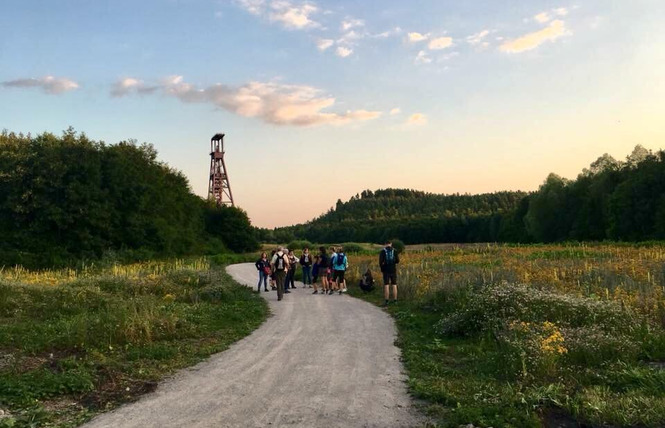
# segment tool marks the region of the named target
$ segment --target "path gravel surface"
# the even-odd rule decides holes
[[[312,290],[299,286],[278,303],[276,292],[261,293],[268,301],[273,315],[258,329],[226,350],[160,384],[156,391],[143,397],[136,402],[99,416],[84,426],[90,428],[113,427],[327,427],[415,427],[424,424],[407,393],[399,349],[394,346],[396,331],[392,318],[377,307],[346,295],[312,295]],[[240,283],[256,288],[257,272],[252,263],[228,266],[227,271]]]

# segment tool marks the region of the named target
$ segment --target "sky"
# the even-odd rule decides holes
[[[604,152],[623,160],[638,143],[653,151],[665,146],[665,0],[528,0],[366,0],[362,1],[236,0],[0,0],[0,129],[35,134],[47,131],[58,134],[70,126],[94,139],[112,143],[130,139],[153,144],[164,162],[185,173],[195,194],[207,196],[210,160],[209,142],[214,133],[225,132],[225,160],[236,205],[246,210],[255,226],[272,227],[306,222],[365,189],[410,188],[436,193],[482,193],[506,190],[535,191],[551,171],[571,180]]]

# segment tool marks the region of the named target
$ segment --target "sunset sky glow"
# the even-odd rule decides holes
[[[128,139],[153,143],[163,161],[186,174],[196,194],[207,195],[210,137],[217,132],[226,132],[226,160],[236,203],[246,210],[255,225],[265,227],[289,225],[310,220],[364,189],[409,188],[438,193],[482,193],[503,190],[536,190],[550,171],[572,179],[604,152],[623,160],[637,143],[654,150],[665,146],[665,2],[661,0],[516,1],[382,0],[355,1],[243,0],[60,0],[4,0],[0,2],[0,129],[27,133],[60,132],[70,126],[94,139],[112,143]]]

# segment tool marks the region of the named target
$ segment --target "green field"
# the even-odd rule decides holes
[[[471,423],[480,427],[508,427],[591,426],[635,426],[662,427],[665,423],[665,244],[646,245],[552,245],[512,246],[478,245],[434,247],[425,246],[405,251],[399,270],[400,302],[388,307],[398,326],[399,340],[412,394],[424,402],[424,409],[442,428]],[[358,275],[368,267],[379,277],[377,255],[351,255],[350,283],[357,281]],[[383,303],[382,289],[366,295],[355,287],[350,287],[352,294],[376,304]]]
[[[234,281],[223,270],[222,266],[210,263],[208,258],[111,266],[104,268],[89,267],[82,270],[27,271],[20,268],[0,270],[0,409],[10,412],[10,417],[0,418],[0,427],[59,426],[76,426],[101,411],[107,410],[154,389],[160,379],[180,368],[192,365],[212,354],[223,350],[258,327],[268,316],[266,301]],[[217,257],[216,261],[229,262],[228,257]]]

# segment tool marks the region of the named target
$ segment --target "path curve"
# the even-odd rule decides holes
[[[84,426],[88,428],[115,427],[264,427],[268,426],[333,427],[419,427],[422,422],[408,396],[398,348],[394,346],[396,331],[391,317],[373,305],[345,295],[314,295],[297,282],[298,287],[278,303],[275,292],[261,293],[268,300],[273,315],[257,330],[228,349],[189,369],[185,369],[160,385],[155,392],[144,396],[136,402],[97,417]],[[242,284],[255,287],[258,274],[253,264],[230,265],[226,271]]]

